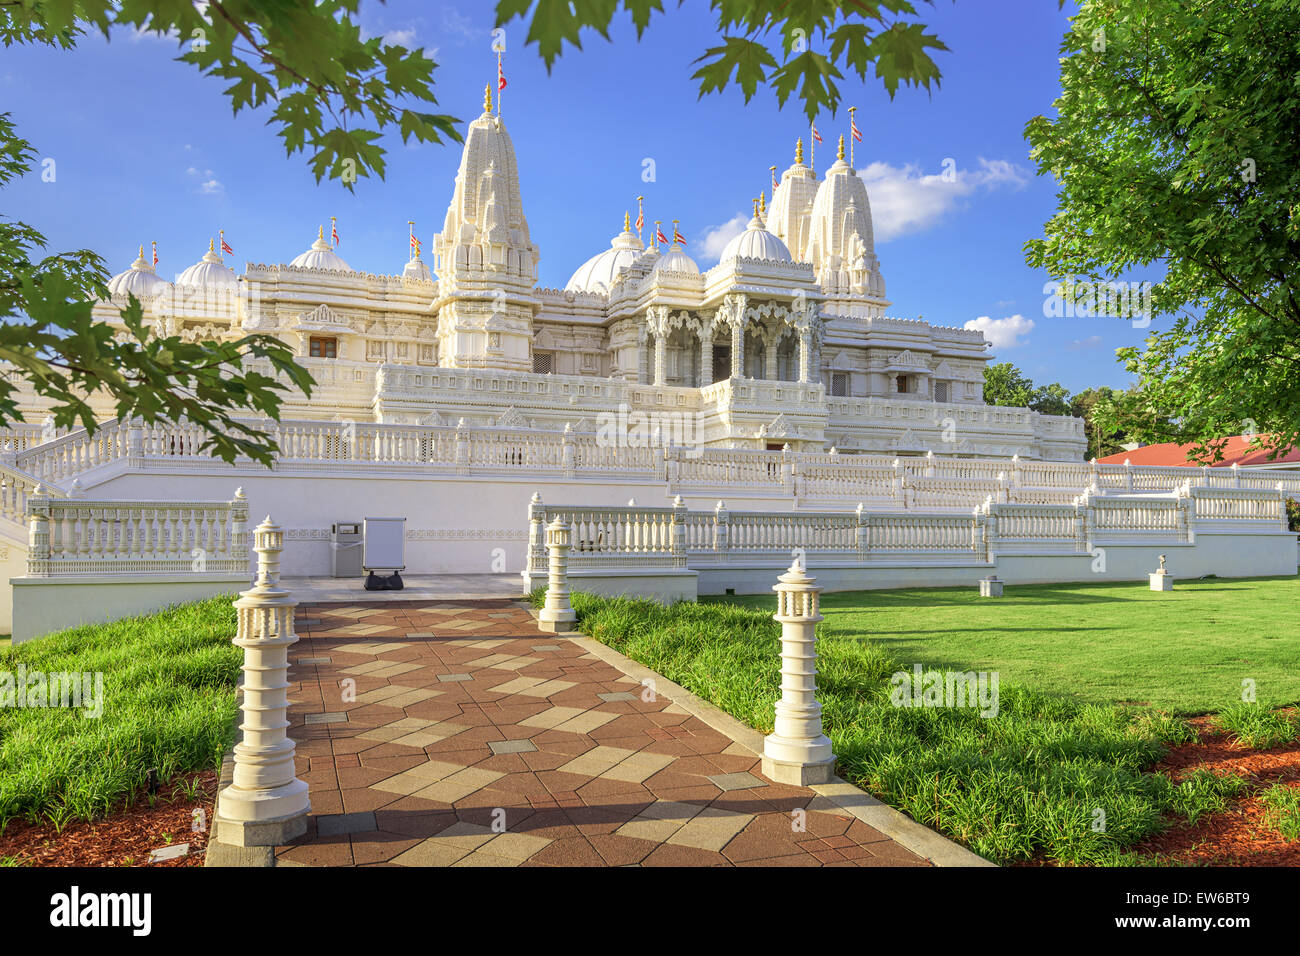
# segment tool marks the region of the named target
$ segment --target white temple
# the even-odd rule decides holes
[[[981,387],[988,345],[980,332],[885,316],[889,302],[874,246],[870,203],[865,186],[842,152],[822,177],[803,162],[801,143],[768,204],[760,197],[747,228],[727,245],[718,264],[704,272],[680,245],[644,244],[624,215],[623,231],[576,269],[564,289],[537,288],[538,249],[530,235],[512,141],[488,94],[481,115],[470,123],[442,229],[434,238],[432,270],[415,249],[399,275],[376,275],[353,270],[320,231],[309,249],[285,265],[248,264],[238,276],[214,247],[170,283],[158,276],[143,255],[110,282],[110,299],[95,306],[96,316],[117,325],[128,292],[140,299],[157,328],[186,337],[228,339],[254,332],[271,333],[291,345],[319,384],[309,400],[294,393],[284,407],[285,419],[489,426],[592,430],[597,416],[614,406],[695,416],[705,446],[910,454],[1080,460],[1086,445],[1081,420],[983,404]],[[30,422],[41,420],[41,401],[31,396],[22,404]]]

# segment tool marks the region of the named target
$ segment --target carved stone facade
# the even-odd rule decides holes
[[[614,399],[650,411],[696,415],[708,445],[763,448],[786,442],[804,450],[871,451],[1079,459],[1085,446],[1081,421],[983,406],[982,381],[988,346],[981,333],[886,316],[885,284],[874,248],[869,198],[861,178],[841,154],[821,178],[803,162],[802,145],[773,193],[770,210],[761,196],[747,227],[726,246],[717,265],[702,271],[680,243],[646,245],[627,219],[608,249],[581,264],[563,290],[536,287],[539,253],[530,236],[512,141],[489,103],[471,123],[441,230],[433,239],[432,270],[415,250],[399,276],[354,272],[320,231],[314,245],[287,265],[250,264],[237,276],[214,249],[171,284],[157,277],[143,255],[111,284],[112,298],[96,306],[96,315],[115,323],[128,291],[144,298],[148,319],[161,331],[191,338],[235,338],[255,331],[286,341],[319,383],[311,399],[288,399],[285,417],[405,423],[494,423],[509,410],[526,427],[559,428],[618,408],[600,405]],[[41,419],[41,402],[29,395],[23,405]]]

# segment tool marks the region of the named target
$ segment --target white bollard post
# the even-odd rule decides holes
[[[219,841],[237,846],[272,846],[286,843],[305,832],[310,805],[307,784],[295,777],[295,744],[287,734],[288,648],[299,640],[294,630],[294,610],[298,603],[279,583],[284,531],[268,517],[252,532],[258,560],[258,575],[254,585],[233,603],[239,614],[235,644],[244,648],[241,741],[234,746],[233,784],[220,793],[217,812]]]
[[[549,554],[549,574],[545,605],[539,613],[538,625],[541,630],[552,632],[567,631],[576,620],[576,614],[570,603],[567,575],[567,555],[571,545],[570,528],[558,515],[546,529],[546,544]]]
[[[816,678],[815,624],[823,619],[818,611],[820,587],[800,567],[797,559],[773,588],[778,598],[778,608],[774,618],[782,624],[781,699],[775,704],[775,732],[765,738],[761,772],[773,781],[801,786],[828,783],[833,775],[835,763],[831,741],[822,733],[821,708],[815,698]]]

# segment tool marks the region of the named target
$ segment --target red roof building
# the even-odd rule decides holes
[[[1127,460],[1136,466],[1176,466],[1197,467],[1206,464],[1216,467],[1229,467],[1235,463],[1241,468],[1300,469],[1300,448],[1293,447],[1270,461],[1269,451],[1252,447],[1252,437],[1238,435],[1230,437],[1222,451],[1223,459],[1214,463],[1208,460],[1187,460],[1192,444],[1167,443],[1155,444],[1121,452],[1099,459],[1099,463],[1122,464]]]

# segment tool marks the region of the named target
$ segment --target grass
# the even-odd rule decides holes
[[[1271,710],[1256,703],[1239,702],[1222,710],[1214,719],[1217,726],[1234,737],[1237,742],[1250,749],[1268,749],[1300,738],[1300,716]]]
[[[179,773],[216,767],[230,742],[243,651],[231,644],[236,622],[230,596],[221,596],[148,615],[99,625],[82,626],[0,651],[0,672],[35,671],[103,674],[103,714],[96,720],[70,708],[0,708],[0,828],[16,817],[61,827],[73,820],[93,820],[120,806],[143,787],[152,768],[162,782]]]
[[[857,642],[875,647],[908,666],[998,671],[1003,681],[1048,692],[1067,691],[1078,699],[1096,703],[1130,703],[1189,715],[1216,711],[1241,700],[1244,680],[1253,679],[1260,703],[1272,708],[1300,701],[1300,668],[1295,667],[1296,644],[1289,624],[1300,601],[1300,577],[1178,581],[1172,593],[1149,592],[1141,582],[1008,586],[1002,600],[981,599],[973,588],[926,588],[823,594],[824,631],[828,643]],[[775,598],[767,595],[711,598],[772,613]]]
[[[1300,839],[1300,788],[1289,786],[1283,783],[1275,783],[1260,794],[1261,801],[1270,811],[1271,822],[1287,840]]]
[[[890,703],[891,675],[906,668],[884,638],[843,638],[843,629],[829,620],[820,626],[818,686],[826,731],[834,743],[840,772],[854,783],[995,862],[1007,863],[1041,856],[1065,864],[1131,864],[1151,862],[1131,852],[1133,844],[1165,827],[1167,813],[1192,821],[1221,809],[1246,786],[1241,777],[1198,771],[1179,784],[1146,769],[1159,760],[1168,745],[1195,739],[1187,720],[1158,710],[1093,702],[1007,680],[999,682],[997,716],[987,720],[971,709],[933,707],[899,708]],[[771,618],[771,598],[762,610],[725,603],[681,603],[667,608],[648,601],[600,598],[576,592],[572,598],[583,631],[678,683],[762,732],[770,732],[779,684],[779,626]],[[865,599],[896,598],[894,593],[871,592]]]

